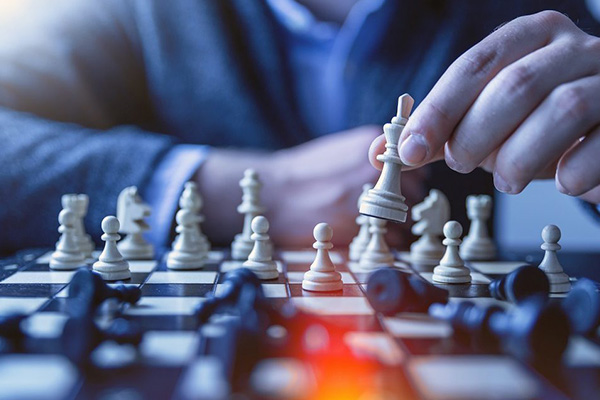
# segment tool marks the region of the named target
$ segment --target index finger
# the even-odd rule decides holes
[[[411,116],[400,139],[400,156],[405,164],[413,166],[430,162],[442,149],[463,117],[486,85],[501,69],[528,54],[547,45],[558,32],[567,29],[568,18],[556,11],[544,11],[533,15],[517,18],[498,29],[458,58],[446,71]]]

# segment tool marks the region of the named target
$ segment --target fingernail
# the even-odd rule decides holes
[[[421,135],[410,134],[406,140],[401,144],[399,153],[401,159],[403,163],[410,166],[418,164],[425,160],[428,153],[428,148],[426,143],[424,139]]]
[[[448,167],[457,172],[462,173],[467,173],[472,171],[464,167],[464,165],[456,161],[448,150],[446,150],[445,153],[445,157],[446,163]]]
[[[556,186],[559,191],[560,192],[567,195],[571,195],[571,194],[561,183],[558,177],[558,173],[555,180],[555,182]]]
[[[504,180],[505,179],[495,172],[494,171],[493,177],[494,181],[494,185],[498,191],[509,194],[513,193],[511,186]]]

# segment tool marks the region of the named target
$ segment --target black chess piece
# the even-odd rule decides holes
[[[126,344],[139,345],[144,335],[138,325],[124,319],[117,319],[113,321],[109,327],[103,330],[99,328],[90,316],[69,317],[64,326],[61,338],[64,354],[75,364],[81,367],[85,367],[89,365],[91,352],[103,341],[114,341],[119,344]]]
[[[109,298],[115,298],[122,302],[133,304],[137,303],[141,297],[141,290],[137,287],[121,285],[114,287],[108,286],[99,274],[86,268],[79,268],[71,280],[69,287],[69,301],[68,305],[71,315],[83,315],[92,312],[104,301]]]
[[[388,267],[383,267],[373,272],[369,277],[367,283],[367,297],[372,307],[377,311],[385,315],[392,315],[402,312],[426,312],[430,305],[436,303],[446,303],[448,299],[448,291],[434,286],[416,276],[409,275],[397,269]]]
[[[477,307],[473,302],[452,303],[445,306],[436,304],[430,306],[430,315],[450,322],[457,332],[473,336],[480,340],[483,345],[490,347],[500,344],[504,350],[515,356],[532,362],[547,361],[555,362],[559,360],[566,347],[570,333],[569,321],[560,306],[548,302],[544,295],[535,295],[529,297],[521,302],[518,307],[508,312],[499,307]]]
[[[530,296],[535,295],[541,295],[548,297],[550,291],[550,287],[548,279],[545,273],[537,267],[532,265],[525,265],[518,268],[505,276],[490,283],[489,287],[490,293],[496,299],[518,303]]]
[[[9,315],[0,315],[0,354],[8,353],[22,350],[22,345],[25,335],[21,328],[20,323],[27,317],[22,314],[11,314]]]
[[[264,302],[265,298],[260,279],[251,271],[246,268],[238,268],[227,273],[222,284],[222,288],[218,296],[209,297],[198,306],[195,313],[200,323],[205,322],[216,312],[226,309],[234,309],[238,306],[240,295],[242,288],[247,288],[244,290],[249,290],[255,293],[255,297],[258,302]]]
[[[600,294],[596,285],[593,281],[585,278],[580,278],[573,286],[570,292],[561,304],[570,321],[573,332],[584,335],[592,333],[600,325]]]

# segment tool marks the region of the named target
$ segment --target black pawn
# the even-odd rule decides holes
[[[140,345],[143,335],[140,327],[129,321],[122,319],[115,319],[107,329],[101,330],[96,324],[90,316],[83,317],[73,317],[68,319],[64,326],[61,338],[65,355],[75,364],[82,367],[88,365],[90,361],[90,355],[97,346],[104,341],[114,341],[119,344],[125,344]]]
[[[533,362],[548,361],[553,363],[559,361],[567,345],[570,333],[569,319],[559,305],[554,303],[548,303],[544,295],[531,296],[520,303],[518,307],[509,313],[503,312],[492,315],[490,319],[490,330],[501,340],[503,348],[510,353],[516,356]]]
[[[262,288],[260,279],[251,271],[246,268],[239,268],[227,273],[222,284],[222,288],[218,296],[209,297],[196,308],[196,315],[200,322],[205,322],[209,319],[211,315],[219,310],[237,308],[243,288],[254,292],[255,297],[261,301],[265,299],[264,293]]]
[[[501,300],[509,301],[513,303],[518,303],[530,296],[535,295],[541,295],[548,297],[550,289],[549,281],[546,275],[542,270],[535,266],[529,265],[524,265],[503,277],[490,283],[489,288],[492,297]]]
[[[596,285],[593,281],[585,278],[580,278],[563,301],[562,306],[570,321],[573,332],[584,335],[590,334],[597,328],[600,323],[600,294]]]
[[[121,285],[113,288],[107,285],[99,274],[86,268],[80,268],[74,275],[69,286],[69,298],[74,301],[70,301],[70,309],[73,315],[82,315],[93,311],[104,301],[109,298],[115,298],[122,302],[133,304],[137,303],[141,297],[141,290],[137,287]]]
[[[377,270],[370,275],[367,282],[367,288],[366,295],[372,307],[377,311],[385,315],[392,315],[402,312],[425,312],[432,303],[446,303],[448,298],[448,292],[442,289],[438,288],[415,276],[411,276],[393,268],[385,267]]]

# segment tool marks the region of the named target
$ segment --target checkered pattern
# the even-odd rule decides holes
[[[392,317],[384,317],[375,313],[365,297],[366,282],[369,274],[355,263],[347,262],[345,251],[332,251],[331,256],[343,278],[343,291],[334,293],[315,293],[302,290],[302,279],[314,257],[314,250],[301,251],[279,251],[278,258],[279,278],[263,283],[264,293],[275,305],[290,301],[298,307],[348,329],[345,339],[346,344],[357,353],[377,360],[385,370],[393,371],[394,390],[405,396],[436,399],[449,398],[484,398],[492,393],[493,398],[525,398],[553,396],[559,392],[529,368],[506,356],[498,354],[479,354],[452,341],[452,327],[424,314],[403,313]],[[130,264],[132,278],[125,284],[141,286],[143,296],[138,304],[120,309],[123,316],[140,324],[146,333],[140,349],[143,376],[131,379],[140,379],[145,383],[135,386],[141,397],[171,397],[175,390],[182,398],[215,385],[205,376],[211,376],[211,361],[197,357],[199,336],[192,310],[211,293],[218,293],[226,271],[240,266],[239,262],[229,260],[227,252],[212,251],[206,266],[198,271],[168,271],[162,261],[135,261]],[[55,346],[67,317],[64,311],[69,282],[73,271],[50,271],[48,263],[51,252],[31,251],[0,262],[0,313],[21,312],[31,315],[24,323],[25,331],[38,339],[43,353]],[[512,305],[491,299],[487,287],[489,282],[513,270],[523,264],[512,262],[470,263],[473,274],[473,284],[441,286],[450,291],[452,301],[462,301],[466,298],[482,304],[493,303],[508,307]],[[586,371],[596,375],[600,369],[600,356],[594,359],[590,354],[600,355],[600,346],[586,339],[578,338],[570,348],[567,357],[570,368],[567,372],[583,383],[583,378],[574,371]],[[14,355],[11,363],[20,362],[26,367],[44,366],[48,369],[60,369],[62,385],[76,385],[76,370],[68,369],[73,376],[65,375],[59,356],[44,356]],[[109,366],[127,362],[131,354],[108,343],[93,353],[96,364]],[[272,359],[259,370],[264,372],[285,368],[296,368],[294,377],[305,376],[298,361]],[[410,273],[418,273],[431,282],[431,273],[414,271],[405,253],[399,253],[396,267]],[[7,359],[0,357],[0,386],[15,379],[15,369],[7,368]],[[57,389],[40,377],[37,387],[40,393],[49,393]],[[298,390],[306,390],[307,380],[295,379]],[[98,388],[84,385],[80,395],[85,396]],[[398,388],[398,380],[406,383]],[[10,372],[2,375],[3,368]]]

